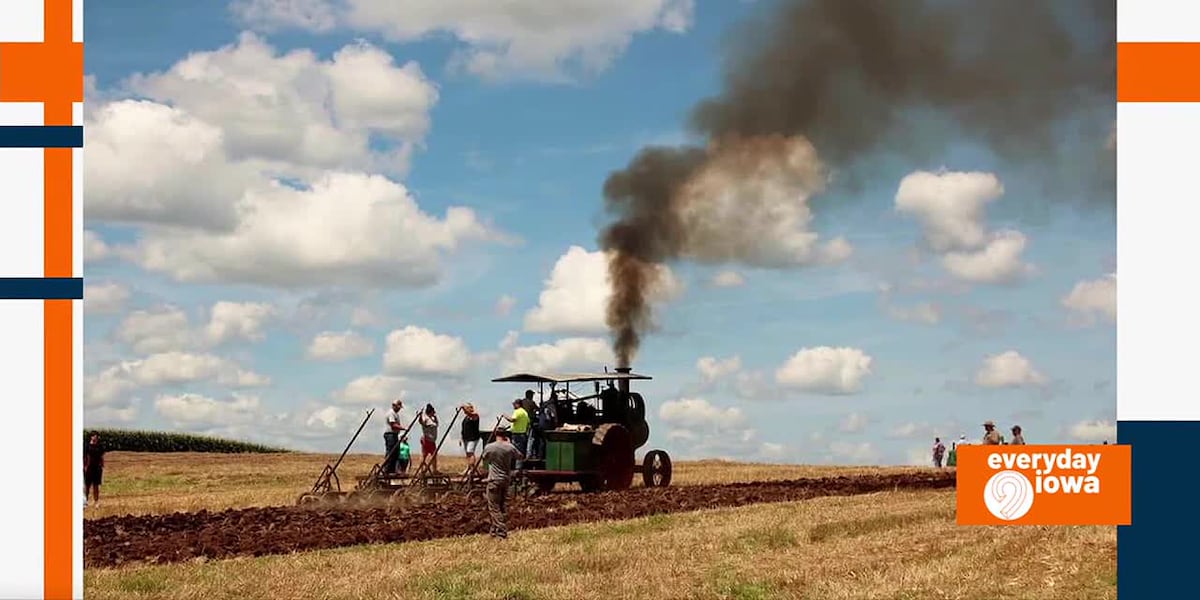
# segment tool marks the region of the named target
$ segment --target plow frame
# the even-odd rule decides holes
[[[376,409],[371,408],[367,413],[359,427],[334,464],[326,464],[310,491],[299,498],[298,504],[304,504],[309,502],[308,497],[317,498],[332,493],[341,493],[340,480],[337,475],[337,471],[349,450],[357,439]]]

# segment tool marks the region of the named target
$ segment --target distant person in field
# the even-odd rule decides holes
[[[946,448],[939,438],[935,438],[935,442],[933,448],[933,456],[934,466],[941,469]]]
[[[481,439],[480,424],[480,417],[472,403],[467,403],[462,406],[464,416],[462,424],[460,444],[463,446],[467,461],[467,467],[463,474],[468,474],[473,467],[475,462],[475,455]]]
[[[395,450],[399,437],[404,433],[404,425],[401,419],[401,411],[404,403],[399,399],[395,399],[391,406],[391,410],[386,414],[387,428],[384,433],[385,445],[385,462],[383,466],[384,473],[391,475],[397,473],[397,454]]]
[[[100,499],[100,490],[104,465],[104,457],[105,451],[100,442],[100,435],[93,432],[84,450],[83,461],[85,489],[85,505],[86,507],[90,491],[93,504],[98,506]]]
[[[1022,432],[1022,428],[1018,425],[1014,425],[1011,429],[1012,436],[1011,445],[1026,445]]]
[[[488,472],[485,487],[485,492],[491,524],[490,535],[502,539],[507,538],[507,528],[506,524],[507,508],[506,501],[512,472],[524,455],[511,443],[508,428],[498,427],[495,434],[496,440],[485,447],[481,455],[481,461],[487,468]]]
[[[421,445],[423,457],[423,462],[429,464],[431,473],[436,474],[440,474],[437,464],[437,444],[438,428],[439,424],[435,409],[432,404],[427,404],[419,419],[422,429]]]
[[[504,416],[504,419],[512,423],[511,430],[511,434],[512,444],[524,454],[528,448],[528,431],[530,423],[530,418],[529,414],[524,407],[521,399],[513,400],[513,412],[511,416]],[[521,468],[521,462],[518,460],[517,468]]]
[[[1002,440],[998,431],[996,431],[994,422],[988,419],[983,425],[985,433],[982,439],[982,444],[987,445],[1001,445]]]

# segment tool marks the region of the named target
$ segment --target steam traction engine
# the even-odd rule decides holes
[[[544,458],[524,461],[523,476],[542,492],[550,492],[558,482],[577,482],[584,491],[622,490],[631,487],[635,473],[640,473],[646,487],[662,487],[670,484],[672,471],[670,458],[665,451],[656,449],[646,452],[639,465],[634,452],[648,442],[650,430],[646,418],[646,404],[641,394],[629,390],[631,380],[651,380],[649,376],[632,373],[629,368],[618,368],[615,372],[555,375],[531,373],[520,373],[498,378],[492,382],[537,384],[538,407],[554,415],[555,428],[544,432]],[[592,383],[593,393],[582,397],[571,390],[571,384]]]

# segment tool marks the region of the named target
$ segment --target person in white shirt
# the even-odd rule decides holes
[[[404,432],[404,425],[400,414],[404,404],[399,398],[392,402],[391,409],[386,415],[387,427],[384,434],[386,458],[383,467],[384,474],[395,476],[398,459],[396,448],[399,438]]]

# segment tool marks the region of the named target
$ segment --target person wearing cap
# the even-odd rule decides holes
[[[1014,425],[1011,430],[1013,436],[1010,445],[1025,445],[1026,443],[1023,437],[1022,432],[1022,428],[1018,425]]]
[[[390,410],[386,416],[387,428],[384,433],[385,445],[385,461],[383,467],[383,472],[388,475],[394,475],[397,471],[397,455],[396,448],[399,437],[405,432],[400,412],[404,406],[400,399],[395,399],[392,404]]]
[[[480,427],[480,417],[472,403],[466,403],[462,405],[463,415],[464,415],[461,428],[461,444],[464,449],[467,461],[467,467],[463,474],[468,474],[474,465],[475,459],[475,454],[481,438]]]
[[[487,466],[487,477],[485,485],[485,492],[491,524],[490,535],[501,539],[507,538],[506,516],[508,491],[512,472],[523,457],[519,449],[511,443],[508,427],[497,427],[495,434],[496,440],[485,447],[482,453],[480,462]]]
[[[981,442],[985,445],[1000,445],[1002,441],[999,432],[995,430],[995,425],[993,421],[989,420],[983,423],[985,433]]]

